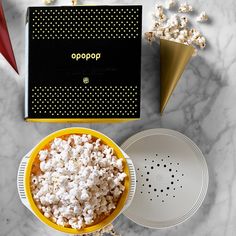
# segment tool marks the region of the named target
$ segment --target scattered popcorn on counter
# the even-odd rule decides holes
[[[55,0],[43,0],[43,3],[47,5],[49,5],[55,2]],[[78,4],[78,0],[71,0],[73,6],[76,6]]]
[[[180,4],[180,6],[178,10],[178,12],[183,13],[188,13],[193,11],[193,7],[187,3],[184,3]]]
[[[34,200],[38,207],[45,216],[57,224],[62,226],[75,228],[79,229],[91,224],[101,217],[109,215],[115,208],[125,188],[123,184],[127,175],[123,171],[123,166],[122,159],[117,158],[114,153],[113,149],[106,145],[102,144],[100,139],[95,139],[88,135],[82,135],[70,135],[65,138],[56,138],[50,143],[50,147],[40,151],[38,157],[40,162],[39,166],[41,173],[37,175],[32,172],[31,179],[31,189]]]
[[[72,5],[75,6],[78,4],[78,0],[70,0],[72,1]]]
[[[189,18],[184,15],[180,14],[170,14],[169,18],[165,13],[165,8],[161,5],[157,5],[155,12],[154,19],[155,21],[154,26],[152,31],[145,33],[145,37],[150,44],[160,38],[180,43],[187,45],[191,45],[195,47],[194,55],[198,54],[197,53],[197,48],[204,49],[206,46],[206,39],[197,29],[193,28],[189,28]],[[193,11],[193,7],[186,3],[180,5],[178,11],[181,13],[187,13]],[[177,2],[173,0],[168,0],[166,4],[166,9],[168,9],[177,5]],[[198,18],[201,18],[201,22],[208,18],[206,12],[202,12]]]
[[[200,22],[204,22],[208,21],[209,18],[206,12],[204,11],[200,13],[200,14],[196,19],[196,21]]]
[[[122,236],[117,232],[115,231],[113,225],[111,224],[105,227],[99,231],[96,232],[91,235],[92,236],[103,236],[104,234],[108,234],[114,236]]]
[[[43,0],[44,4],[48,5],[53,3],[55,1],[53,0]]]

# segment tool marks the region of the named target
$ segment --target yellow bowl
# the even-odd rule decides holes
[[[74,234],[86,234],[91,233],[97,231],[101,229],[112,222],[121,212],[125,205],[128,198],[129,191],[130,187],[130,174],[128,164],[122,152],[118,146],[109,138],[103,134],[94,130],[86,128],[65,128],[67,129],[60,130],[49,135],[41,141],[39,143],[32,151],[28,162],[26,168],[24,185],[27,199],[32,210],[35,215],[43,222],[47,225],[57,230],[65,233]],[[100,222],[96,224],[86,227],[82,229],[75,229],[58,225],[47,218],[43,215],[36,205],[34,201],[31,193],[30,182],[31,172],[33,164],[40,150],[41,150],[56,137],[60,137],[65,135],[69,135],[71,134],[89,134],[95,138],[101,139],[102,142],[113,148],[118,158],[122,158],[124,165],[124,171],[127,175],[124,185],[125,189],[114,211]]]

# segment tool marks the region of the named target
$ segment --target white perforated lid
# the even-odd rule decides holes
[[[134,198],[129,208],[123,213],[136,223],[147,227],[156,228],[161,228],[170,227],[183,222],[194,214],[201,205],[207,192],[208,182],[208,171],[206,162],[202,153],[198,147],[188,138],[182,134],[173,130],[163,129],[153,129],[141,132],[131,137],[122,145],[122,149],[129,155],[133,162],[136,170],[137,178],[137,185]]]

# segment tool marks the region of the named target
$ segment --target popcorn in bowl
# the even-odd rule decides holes
[[[70,134],[55,138],[39,152],[37,157],[32,167],[31,174],[31,191],[33,199],[37,207],[46,218],[58,225],[65,227],[76,229],[82,229],[95,224],[101,221],[111,214],[116,208],[122,195],[125,190],[125,181],[127,176],[124,170],[124,166],[123,159],[118,158],[112,147],[105,144],[99,138],[95,138],[88,134]]]

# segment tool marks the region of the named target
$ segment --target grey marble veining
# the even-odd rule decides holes
[[[159,90],[158,83],[159,69],[158,46],[150,46],[143,42],[142,70],[142,119],[134,122],[114,124],[68,124],[26,123],[23,119],[24,73],[24,26],[26,7],[32,5],[42,5],[42,0],[3,0],[5,12],[20,73],[19,78],[5,60],[0,56],[0,189],[0,236],[55,236],[63,234],[55,232],[37,220],[21,203],[18,196],[16,186],[16,174],[21,157],[26,153],[42,138],[51,132],[68,126],[84,126],[96,129],[105,133],[120,144],[127,138],[137,132],[148,128],[163,127],[177,130],[185,134],[198,144],[205,156],[208,164],[210,178],[208,194],[201,208],[192,218],[181,225],[166,230],[152,230],[136,225],[122,215],[116,222],[117,229],[124,235],[129,236],[139,235],[146,236],[190,236],[236,236],[236,108],[235,104],[236,98],[236,46],[235,42],[236,36],[236,2],[232,0],[223,1],[217,0],[206,1],[202,0],[191,1],[198,12],[205,9],[212,19],[210,24],[200,25],[200,29],[207,38],[208,42],[207,49],[191,60],[166,109],[165,113],[161,118],[158,112],[159,106]],[[85,0],[80,3],[87,4],[143,4],[144,8],[143,21],[143,32],[151,28],[151,15],[154,4],[153,0],[146,1],[124,0]],[[61,1],[57,4],[69,4],[69,0]]]

